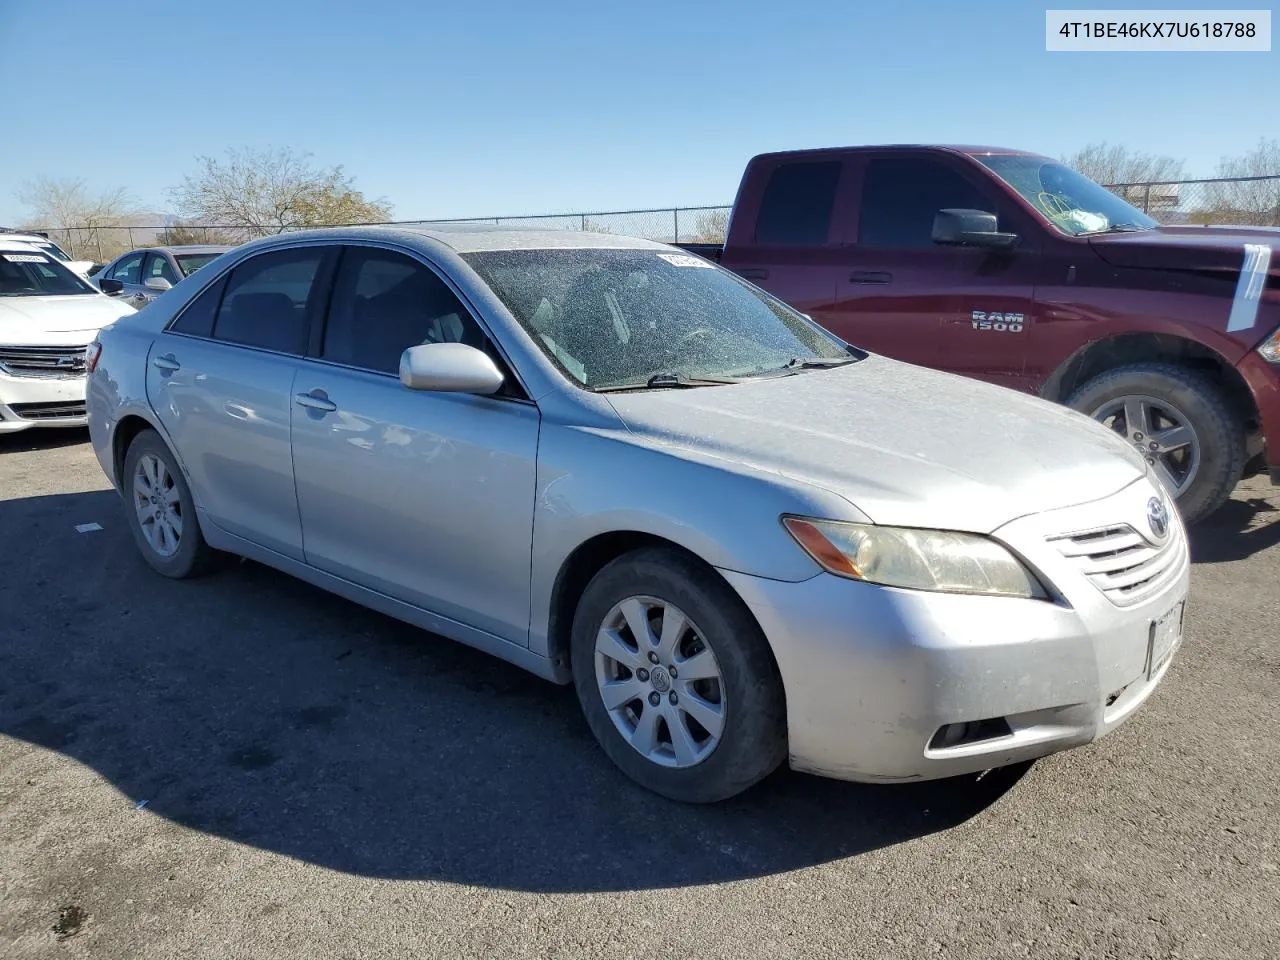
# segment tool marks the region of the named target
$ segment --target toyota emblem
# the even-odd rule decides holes
[[[1169,520],[1168,511],[1163,500],[1158,497],[1151,497],[1147,505],[1147,518],[1151,531],[1156,537],[1161,539],[1165,537],[1168,531]]]

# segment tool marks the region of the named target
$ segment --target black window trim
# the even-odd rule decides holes
[[[164,327],[162,334],[215,343],[231,348],[250,350],[398,380],[399,375],[324,359],[319,356],[333,295],[338,268],[346,247],[368,247],[405,255],[432,271],[458,299],[499,357],[504,375],[512,379],[520,396],[489,395],[487,399],[536,405],[526,383],[498,338],[494,337],[482,314],[443,268],[418,250],[395,242],[360,238],[326,238],[318,240],[274,245],[240,258],[203,284]],[[262,254],[313,247],[337,247],[322,262],[314,283],[323,284],[323,303],[314,311],[308,306],[308,341],[304,354],[290,353],[219,339],[213,336],[204,336],[173,329],[192,304],[241,265]],[[225,284],[214,310],[215,321],[226,291]]]

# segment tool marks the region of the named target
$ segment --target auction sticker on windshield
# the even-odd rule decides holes
[[[673,254],[657,254],[660,258],[677,267],[712,268],[712,264],[695,257],[685,255]]]
[[[48,262],[46,257],[34,254],[4,254],[4,259],[10,262],[19,263],[44,263]]]

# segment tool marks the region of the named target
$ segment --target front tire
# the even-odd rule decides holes
[[[600,570],[586,587],[573,619],[571,647],[574,684],[588,725],[605,753],[626,774],[645,788],[672,799],[697,803],[717,802],[744,791],[776,769],[786,756],[785,705],[781,680],[766,639],[747,608],[721,578],[694,559],[673,549],[647,548],[617,558]]]
[[[139,432],[130,445],[125,456],[121,487],[127,506],[131,533],[145,560],[160,574],[177,579],[200,575],[215,566],[219,555],[205,541],[199,526],[192,496],[174,456],[157,432],[148,429]]]
[[[1111,427],[1147,456],[1188,524],[1204,519],[1226,501],[1244,473],[1245,439],[1243,426],[1216,385],[1207,377],[1197,371],[1166,363],[1139,363],[1112,369],[1087,382],[1069,398],[1068,405]]]

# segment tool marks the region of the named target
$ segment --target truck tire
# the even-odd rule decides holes
[[[1068,400],[1067,405],[1104,423],[1131,442],[1151,462],[1174,497],[1185,522],[1189,524],[1203,520],[1224,503],[1242,476],[1245,462],[1245,429],[1212,379],[1194,370],[1168,363],[1148,362],[1128,365],[1104,372],[1081,386]]]
[[[646,548],[618,557],[599,571],[584,590],[573,619],[571,648],[573,681],[587,722],[601,748],[621,771],[645,788],[674,800],[709,804],[736,795],[770,774],[787,756],[785,701],[781,679],[765,636],[744,604],[718,575],[684,553],[666,548]]]

